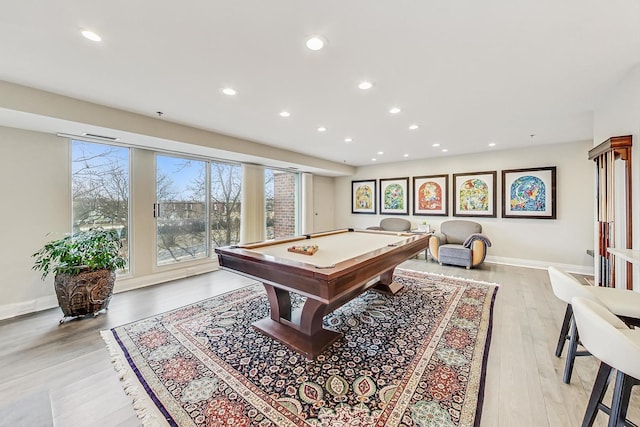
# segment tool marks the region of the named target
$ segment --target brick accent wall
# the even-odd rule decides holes
[[[274,236],[275,238],[295,235],[295,174],[286,172],[280,172],[274,171]]]

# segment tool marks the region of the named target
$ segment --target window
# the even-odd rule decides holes
[[[265,169],[265,180],[266,234],[268,239],[292,236],[299,234],[299,219],[298,215],[299,209],[299,174],[295,173],[271,169]]]
[[[211,225],[210,229],[211,237],[211,248],[230,245],[238,243],[240,238],[241,187],[242,181],[242,171],[241,166],[227,163],[212,162],[210,165],[210,217]]]
[[[129,195],[130,191],[129,168],[129,149],[122,147],[76,140],[71,140],[72,171],[72,231],[86,230],[92,227],[100,227],[117,230],[121,238],[123,245],[124,256],[129,260]]]
[[[207,231],[207,171],[206,162],[192,159],[156,155],[156,200],[155,211],[157,231],[157,265],[165,265],[182,261],[203,258],[208,256]]]

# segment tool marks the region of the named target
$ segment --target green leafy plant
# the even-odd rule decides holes
[[[32,255],[35,259],[33,270],[42,271],[42,280],[52,273],[56,275],[64,273],[74,275],[84,271],[107,269],[112,271],[124,268],[127,260],[121,255],[122,245],[116,230],[99,228],[93,228],[89,230],[77,232],[47,243],[37,252]]]

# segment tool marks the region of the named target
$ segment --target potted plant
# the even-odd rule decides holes
[[[41,271],[43,280],[50,274],[54,274],[55,289],[59,305],[63,312],[64,316],[60,323],[64,322],[67,317],[76,317],[91,314],[97,315],[101,311],[107,309],[111,298],[116,277],[115,270],[125,268],[126,260],[121,254],[122,244],[115,229],[93,228],[86,231],[80,231],[47,243],[37,252],[32,255],[35,259],[33,270]]]

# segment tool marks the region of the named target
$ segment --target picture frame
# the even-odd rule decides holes
[[[534,168],[502,170],[502,197],[503,201],[502,218],[552,219],[556,219],[556,166]]]
[[[435,175],[413,177],[413,215],[418,216],[448,216],[449,194],[449,174]]]
[[[474,172],[453,174],[453,215],[461,217],[485,217],[494,218],[497,216],[496,211],[497,202],[496,185],[497,171],[484,171],[482,172]]]
[[[372,180],[356,180],[352,181],[352,196],[351,198],[352,214],[377,214],[377,204],[376,179]]]
[[[409,185],[409,177],[403,177],[399,178],[380,179],[380,192],[379,196],[380,204],[380,214],[403,215],[408,215],[410,202]]]

